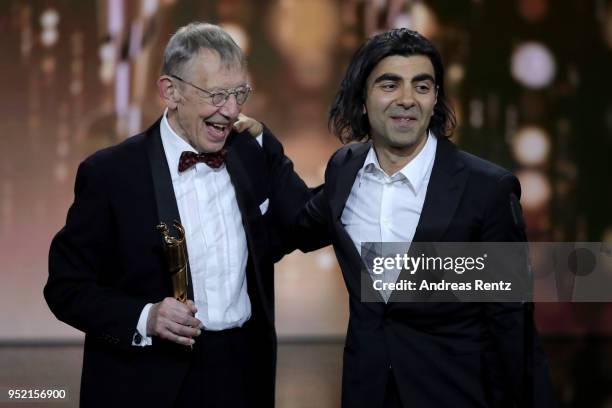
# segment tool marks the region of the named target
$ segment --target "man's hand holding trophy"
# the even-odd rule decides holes
[[[147,324],[147,335],[156,336],[179,344],[192,347],[195,342],[193,338],[201,334],[201,322],[195,318],[196,307],[193,301],[188,299],[188,282],[187,269],[188,261],[184,228],[177,220],[173,224],[178,233],[177,237],[171,236],[166,223],[160,223],[157,227],[163,238],[165,252],[173,288],[173,297],[168,297],[151,307]]]

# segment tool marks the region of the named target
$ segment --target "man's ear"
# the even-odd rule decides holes
[[[160,96],[169,110],[175,110],[180,100],[180,96],[176,87],[170,77],[166,75],[161,75],[157,81],[158,91]]]

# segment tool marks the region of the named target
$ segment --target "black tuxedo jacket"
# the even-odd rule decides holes
[[[350,314],[343,361],[342,407],[381,407],[391,366],[404,407],[505,407],[528,406],[549,407],[552,397],[546,362],[534,329],[531,305],[511,303],[427,303],[385,302],[369,303],[361,301],[360,273],[362,261],[350,237],[341,222],[341,215],[359,170],[363,165],[371,143],[348,145],[338,150],[331,158],[326,171],[324,187],[309,202],[299,216],[297,231],[298,245],[302,250],[312,250],[326,244],[330,238],[337,256],[349,294]],[[449,140],[439,138],[434,164],[424,204],[413,242],[499,242],[526,241],[519,203],[520,185],[511,173],[491,163],[459,150]]]
[[[75,199],[68,213],[66,224],[52,241],[49,260],[49,277],[43,294],[57,318],[86,333],[81,388],[81,405],[89,407],[140,406],[171,407],[190,364],[190,353],[187,348],[155,338],[152,346],[142,348],[131,345],[139,316],[146,303],[155,303],[172,294],[172,287],[165,260],[161,236],[155,227],[162,220],[170,225],[173,219],[180,220],[167,163],[161,141],[159,121],[143,133],[132,137],[120,144],[97,152],[81,163],[76,177]],[[230,136],[227,141],[226,165],[234,187],[246,234],[249,256],[247,270],[248,293],[252,304],[252,316],[250,320],[258,353],[254,358],[261,375],[253,379],[261,393],[258,397],[262,406],[273,406],[276,356],[276,337],[274,325],[273,261],[281,256],[285,240],[282,235],[283,226],[306,201],[309,191],[293,170],[292,163],[284,156],[282,145],[265,129],[262,149],[254,138],[247,134]],[[270,199],[267,213],[262,216],[259,205]]]

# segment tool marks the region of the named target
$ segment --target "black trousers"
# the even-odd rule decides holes
[[[253,364],[253,350],[248,321],[244,328],[236,328],[216,332],[212,331],[205,331],[197,338],[192,352],[192,362],[174,406],[176,408],[211,408],[216,407],[249,408],[257,406],[257,390],[253,389],[256,382]]]
[[[387,383],[383,405],[383,408],[402,408],[402,405],[397,385],[394,374],[392,369],[389,369],[387,380]]]

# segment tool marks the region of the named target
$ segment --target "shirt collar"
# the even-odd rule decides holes
[[[183,151],[190,151],[196,153],[198,152],[188,143],[177,134],[171,127],[167,118],[168,109],[166,108],[163,115],[160,126],[160,130],[162,142],[172,179],[179,178],[178,165],[180,157]]]
[[[432,167],[437,146],[437,138],[433,133],[429,132],[424,146],[418,154],[404,167],[390,177],[393,178],[399,174],[403,175],[414,189],[417,194],[425,181]],[[379,163],[374,147],[371,147],[367,155],[362,168],[362,175],[366,172],[379,172],[386,177],[386,174]]]

